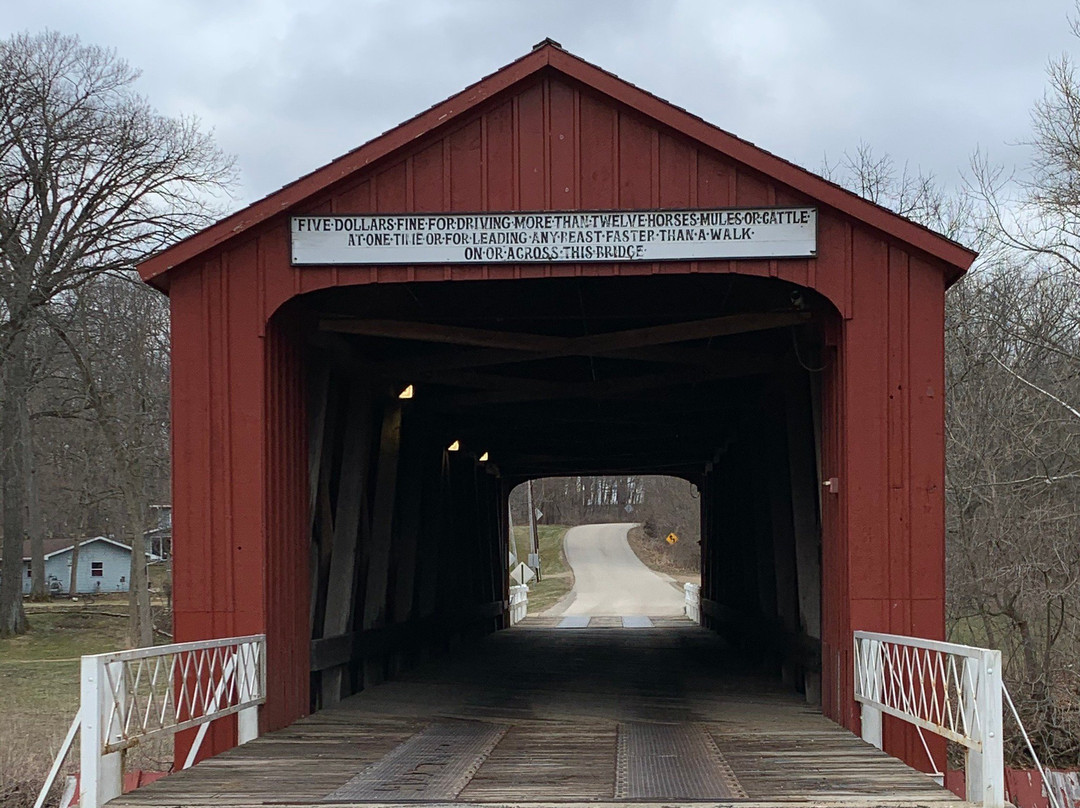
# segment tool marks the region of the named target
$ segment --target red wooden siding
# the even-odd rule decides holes
[[[533,81],[509,98],[496,99],[469,119],[421,141],[352,176],[287,213],[374,213],[554,209],[627,209],[816,204],[814,200],[784,186],[569,80],[550,78]],[[782,279],[819,290],[847,317],[852,309],[851,220],[825,208],[819,215],[819,255],[818,260],[677,262],[672,263],[303,268],[289,268],[287,223],[282,216],[252,230],[260,261],[274,276],[263,279],[262,315],[267,320],[277,308],[298,293],[340,285],[427,280],[476,280],[574,276],[602,276],[696,272],[734,272]],[[841,265],[845,271],[816,276],[824,263]],[[239,246],[226,245],[221,254],[248,249],[248,242]]]
[[[329,287],[363,284],[648,274],[737,273],[782,279],[821,292],[839,312],[825,334],[835,356],[822,378],[822,476],[839,478],[839,493],[823,495],[823,703],[826,714],[857,730],[849,655],[853,628],[941,637],[944,618],[943,294],[957,267],[909,246],[569,76],[546,68],[480,102],[468,113],[400,146],[222,245],[185,260],[170,273],[173,330],[175,598],[177,640],[267,631],[271,698],[264,715],[265,729],[279,728],[307,712],[308,585],[305,405],[299,340],[278,310],[299,294]],[[289,266],[288,215],[309,212],[339,213],[748,206],[819,205],[819,254],[815,260],[594,264],[293,268]],[[917,758],[908,737],[889,740]]]

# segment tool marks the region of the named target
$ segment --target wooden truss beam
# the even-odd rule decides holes
[[[526,380],[505,390],[457,394],[437,399],[433,408],[444,410],[470,409],[477,406],[535,401],[578,399],[598,400],[631,395],[646,391],[723,379],[772,373],[776,368],[777,362],[757,359],[758,361],[731,364],[721,368],[692,368],[663,373],[633,376],[590,382],[553,382]]]
[[[810,322],[811,312],[746,313],[576,337],[563,337],[405,321],[370,320],[350,318],[323,318],[319,330],[469,347],[459,352],[382,363],[378,369],[387,376],[409,376],[431,371],[440,371],[533,361],[571,356],[602,356],[622,351],[798,325]]]

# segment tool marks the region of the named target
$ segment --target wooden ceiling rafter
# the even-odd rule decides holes
[[[435,407],[444,411],[464,409],[487,404],[509,404],[521,402],[548,400],[597,400],[623,396],[658,388],[673,387],[737,377],[768,374],[775,368],[773,363],[755,363],[744,367],[730,367],[725,369],[691,368],[672,372],[634,376],[579,383],[553,382],[547,390],[541,390],[534,382],[530,383],[531,391],[513,389],[496,391],[455,394],[440,398]]]
[[[804,311],[741,313],[706,319],[658,325],[577,337],[565,337],[512,332],[409,321],[369,320],[350,318],[321,318],[319,328],[323,331],[454,345],[467,348],[460,353],[391,361],[380,364],[380,371],[386,375],[405,376],[434,371],[456,370],[576,356],[601,356],[696,340],[762,331],[805,324],[811,320],[812,313]]]

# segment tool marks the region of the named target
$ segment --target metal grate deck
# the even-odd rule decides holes
[[[747,796],[708,733],[698,724],[668,724],[629,722],[619,724],[616,770],[615,799],[708,800],[743,798]]]
[[[397,747],[324,798],[322,802],[423,802],[452,800],[466,787],[481,765],[509,728],[505,725],[463,721],[445,721],[433,724]]]

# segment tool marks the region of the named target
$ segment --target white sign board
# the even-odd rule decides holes
[[[816,209],[807,206],[733,209],[588,212],[518,212],[467,214],[406,214],[396,215],[296,216],[291,219],[292,265],[465,264],[645,261],[805,257],[816,256]]]

